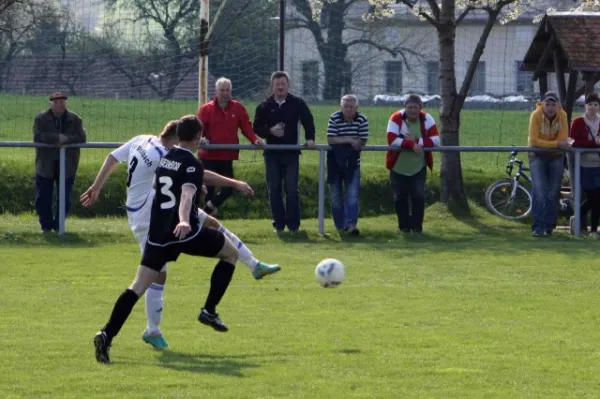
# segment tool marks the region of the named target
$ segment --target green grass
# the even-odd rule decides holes
[[[600,314],[597,302],[600,273],[596,243],[559,234],[547,239],[530,239],[527,226],[502,222],[473,205],[471,215],[455,218],[435,205],[428,208],[424,236],[400,236],[394,232],[395,219],[389,215],[360,221],[362,238],[342,240],[335,234],[325,238],[316,235],[316,220],[302,221],[306,234],[273,236],[268,221],[227,220],[227,224],[265,261],[279,261],[285,267],[280,274],[256,283],[241,265],[219,310],[232,330],[221,335],[196,322],[196,314],[204,302],[213,262],[186,257],[170,266],[163,329],[173,349],[162,353],[153,351],[139,339],[144,326],[143,300],[138,304],[112,348],[113,365],[106,366],[95,363],[91,338],[106,320],[117,296],[131,282],[140,254],[124,219],[69,219],[66,237],[37,235],[37,221],[30,215],[0,217],[0,250],[3,255],[0,303],[0,340],[1,344],[0,385],[3,398],[198,398],[327,398],[536,397],[571,398],[598,397]],[[314,280],[313,268],[324,257],[337,257],[347,265],[347,280],[337,289],[321,289]]]
[[[88,142],[123,142],[136,135],[146,133],[158,133],[169,119],[178,118],[184,114],[195,113],[197,109],[197,101],[173,101],[114,99],[97,99],[74,97],[69,100],[69,108],[80,115],[88,132]],[[461,144],[485,146],[496,145],[526,145],[529,111],[506,111],[496,109],[479,111],[467,110],[462,113],[461,130]],[[42,97],[7,95],[0,95],[0,141],[14,140],[32,141],[32,125],[35,114],[47,107],[47,99]],[[386,145],[386,127],[390,115],[398,107],[383,106],[379,107],[361,107],[361,111],[370,119],[370,145]],[[479,154],[463,154],[463,165],[465,169],[495,171],[503,168],[507,155],[503,154],[477,153]],[[317,129],[317,143],[325,143],[328,116],[339,108],[337,106],[309,104],[314,115]],[[33,162],[33,149],[3,149],[3,161]],[[97,165],[102,162],[108,150],[83,150],[82,162]],[[383,165],[384,154],[380,152],[369,152],[364,155],[364,163],[368,164]],[[242,152],[241,163],[261,161],[260,152]],[[306,152],[302,159],[305,164],[315,164],[319,161],[316,152]],[[245,103],[252,119],[256,107],[256,103]],[[439,109],[426,109],[439,121]],[[439,167],[439,154],[436,163]]]

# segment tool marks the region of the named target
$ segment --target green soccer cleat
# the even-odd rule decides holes
[[[143,341],[149,344],[158,350],[162,350],[167,348],[169,347],[167,342],[164,338],[162,334],[158,335],[150,335],[145,330],[142,336]]]
[[[253,277],[257,280],[259,280],[268,275],[273,274],[281,270],[281,268],[278,264],[272,265],[267,264],[260,262],[259,262],[256,267],[254,271],[252,273]]]

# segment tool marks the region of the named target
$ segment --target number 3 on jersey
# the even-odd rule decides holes
[[[159,179],[159,184],[161,185],[160,190],[161,194],[168,197],[168,201],[160,203],[160,209],[168,209],[173,208],[176,204],[176,199],[174,193],[169,189],[173,186],[173,181],[171,177],[167,176],[161,176]]]

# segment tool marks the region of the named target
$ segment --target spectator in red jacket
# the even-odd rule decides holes
[[[264,145],[264,141],[255,134],[246,109],[240,102],[232,99],[232,82],[228,79],[223,77],[216,80],[216,95],[213,100],[201,106],[197,115],[204,127],[204,134],[202,143],[221,144],[239,144],[238,135],[239,128],[243,135],[253,144],[260,147]],[[206,169],[227,177],[233,178],[233,161],[238,160],[239,156],[239,150],[213,150],[201,149],[199,155]],[[232,188],[223,188],[217,193],[214,187],[207,187],[206,203],[204,211],[210,215],[215,216],[219,207],[234,193]]]
[[[582,222],[586,216],[587,212],[591,210],[591,217],[590,234],[596,238],[600,237],[598,233],[598,226],[600,218],[600,153],[583,153],[581,156],[581,176],[580,184],[586,196],[586,200],[582,205],[580,215]],[[573,147],[594,148],[600,147],[600,119],[597,114],[600,110],[600,96],[594,92],[587,95],[585,99],[585,114],[581,117],[575,118],[572,122],[570,134],[573,141]],[[574,219],[572,216],[571,221],[571,233],[574,233]],[[585,229],[585,223],[581,224]]]
[[[418,234],[422,233],[422,226],[424,217],[426,170],[433,167],[433,157],[431,152],[424,152],[422,147],[430,147],[439,146],[439,134],[433,117],[422,110],[422,102],[420,97],[416,95],[409,95],[405,101],[405,108],[392,114],[388,123],[387,132],[387,139],[388,145],[398,147],[400,150],[388,151],[386,155],[386,166],[390,171],[390,179],[398,221],[399,232],[408,233],[413,232]]]

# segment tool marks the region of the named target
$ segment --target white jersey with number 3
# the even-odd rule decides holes
[[[133,138],[110,154],[119,162],[128,162],[127,179],[127,194],[126,207],[128,212],[137,212],[147,204],[152,202],[154,193],[153,184],[155,173],[161,159],[168,151],[162,144],[158,137],[150,135],[141,135]]]

